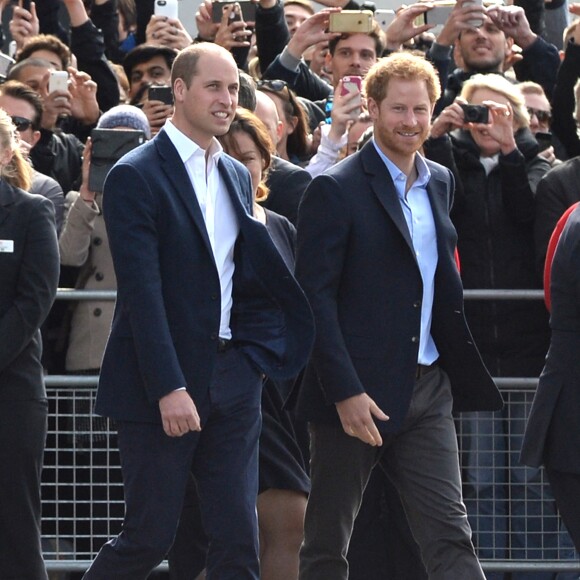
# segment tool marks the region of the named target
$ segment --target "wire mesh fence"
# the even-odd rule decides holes
[[[467,413],[457,417],[457,424],[465,499],[474,535],[474,541],[486,573],[521,570],[574,572],[565,578],[580,578],[580,561],[558,514],[543,471],[521,466],[518,459],[525,424],[537,382],[535,378],[497,379],[506,403],[504,410],[497,413]],[[43,548],[48,570],[83,570],[105,542],[120,532],[124,509],[122,480],[114,423],[92,414],[97,376],[50,376],[46,379],[49,402],[49,424],[42,484],[43,511],[42,518]],[[526,298],[538,299],[535,292]]]

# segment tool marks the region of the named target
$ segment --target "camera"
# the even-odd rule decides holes
[[[148,100],[156,100],[168,105],[173,105],[174,103],[173,97],[172,88],[168,86],[150,86],[148,93]]]
[[[461,104],[464,114],[464,123],[474,123],[489,124],[489,111],[487,107],[483,105],[471,105]]]
[[[223,9],[226,5],[238,3],[241,10],[241,19],[246,22],[255,22],[256,18],[256,3],[249,0],[239,0],[235,2],[228,0],[223,1],[219,0],[212,3],[212,21],[216,23],[221,21],[223,14]]]

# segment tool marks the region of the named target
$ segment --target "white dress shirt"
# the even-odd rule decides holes
[[[204,219],[220,281],[221,293],[221,314],[219,336],[224,339],[231,339],[230,319],[232,304],[232,293],[234,266],[234,247],[239,231],[239,226],[231,200],[218,168],[218,163],[223,150],[217,139],[213,139],[207,151],[201,148],[178,129],[171,121],[167,119],[164,128],[185,166],[189,176]]]

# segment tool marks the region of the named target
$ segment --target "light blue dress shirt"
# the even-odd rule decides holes
[[[439,355],[431,334],[432,312],[434,296],[434,278],[438,260],[437,241],[437,235],[431,206],[426,188],[431,176],[429,169],[425,161],[419,154],[415,154],[415,167],[419,175],[405,195],[407,176],[381,150],[373,139],[373,143],[379,155],[385,164],[392,178],[411,238],[415,255],[420,271],[423,283],[423,294],[421,308],[421,324],[418,357],[418,364],[429,365],[436,361]]]

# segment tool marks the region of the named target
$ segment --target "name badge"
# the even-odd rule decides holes
[[[14,251],[14,241],[12,240],[0,240],[0,253],[13,253]]]

